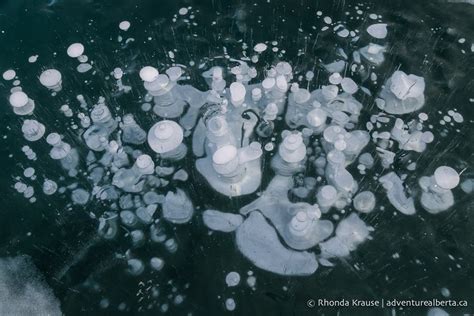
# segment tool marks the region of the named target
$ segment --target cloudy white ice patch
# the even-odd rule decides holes
[[[0,315],[45,315],[58,316],[62,315],[59,302],[39,271],[32,262],[30,257],[25,256],[0,258]]]

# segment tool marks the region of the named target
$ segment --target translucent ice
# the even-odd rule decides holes
[[[14,113],[18,115],[31,115],[35,107],[35,104],[33,100],[29,99],[29,98],[25,92],[21,91],[15,91],[10,95],[9,100],[10,103],[13,108]]]
[[[209,229],[218,231],[227,232],[231,232],[237,229],[243,221],[243,217],[241,215],[223,212],[215,210],[207,210],[203,212],[203,219],[204,223]]]
[[[460,181],[459,175],[453,168],[446,166],[441,166],[436,169],[434,175],[430,177],[421,177],[419,180],[419,184],[422,189],[421,203],[424,209],[431,213],[435,214],[446,210],[454,205],[454,197],[451,191],[453,189],[458,185]]]
[[[280,235],[289,246],[295,249],[302,250],[312,248],[321,241],[329,237],[333,230],[333,223],[327,220],[320,220],[321,213],[318,206],[305,203],[294,203],[290,202],[287,196],[289,190],[293,185],[291,178],[277,175],[272,180],[262,195],[256,200],[240,209],[241,214],[247,214],[254,210],[259,210],[265,217],[269,219]]]
[[[40,139],[44,135],[45,131],[45,126],[39,122],[35,120],[26,120],[23,122],[22,129],[23,135],[27,141],[36,141]]]
[[[167,220],[173,223],[182,224],[188,222],[192,218],[194,211],[194,207],[191,201],[184,191],[178,188],[176,189],[176,193],[172,192],[168,192],[163,203],[163,217]]]
[[[164,120],[159,122],[152,126],[148,133],[148,143],[151,148],[156,152],[161,154],[171,152],[177,149],[180,145],[183,139],[183,130],[176,122],[168,120]]]
[[[84,46],[80,43],[73,43],[68,47],[67,52],[68,56],[72,58],[76,58],[84,54]]]
[[[62,76],[60,72],[58,70],[54,69],[48,69],[44,71],[40,75],[39,79],[41,84],[47,88],[56,92],[60,91],[62,89],[61,85],[62,81]]]
[[[197,170],[205,177],[208,182],[214,189],[223,194],[229,196],[238,196],[253,193],[259,187],[261,180],[260,156],[263,154],[260,143],[254,142],[247,146],[239,149],[232,145],[225,145],[216,150],[212,156],[208,156],[197,160],[196,165]]]
[[[227,286],[232,287],[233,287],[237,286],[240,282],[240,276],[237,272],[233,271],[231,272],[230,272],[226,275],[226,279],[225,279]]]
[[[416,212],[413,199],[412,197],[406,197],[404,191],[403,182],[395,172],[391,172],[379,178],[380,182],[387,191],[387,196],[391,204],[399,211],[404,214],[408,215],[412,215]]]
[[[359,193],[354,197],[353,202],[354,208],[358,211],[363,213],[367,213],[372,212],[374,208],[376,203],[375,196],[372,192],[368,191],[364,191]]]
[[[344,257],[357,248],[357,246],[369,238],[370,231],[373,229],[365,224],[354,212],[341,221],[336,228],[336,236],[320,244],[321,252],[321,256],[325,258],[340,257]]]
[[[384,39],[387,35],[387,24],[382,23],[379,23],[371,25],[367,28],[367,32],[373,37],[379,39]]]
[[[391,77],[386,82],[384,87],[380,93],[380,97],[386,102],[382,103],[377,103],[377,106],[388,113],[393,114],[404,114],[413,112],[421,108],[424,104],[425,99],[424,96],[425,83],[424,78],[412,74],[408,75],[401,71],[395,71]]]
[[[315,255],[311,253],[289,250],[281,244],[273,227],[269,225],[261,214],[257,211],[252,211],[249,216],[237,230],[236,235],[236,239],[237,245],[242,254],[255,264],[258,268],[283,275],[309,275],[314,273],[317,269],[318,265]]]

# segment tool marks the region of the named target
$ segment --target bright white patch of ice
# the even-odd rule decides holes
[[[341,82],[342,89],[346,92],[350,94],[353,94],[357,92],[358,88],[357,84],[350,78],[346,78],[343,78]]]
[[[68,47],[67,52],[68,56],[72,58],[76,58],[82,55],[83,55],[84,51],[85,50],[83,45],[80,43],[73,43]]]
[[[416,212],[413,199],[412,197],[406,197],[404,191],[403,182],[395,172],[391,172],[379,178],[379,182],[380,181],[387,192],[387,196],[392,205],[400,212],[406,215],[412,215]]]
[[[160,153],[166,153],[171,151],[175,149],[180,145],[182,141],[184,136],[183,131],[180,125],[173,121],[168,120],[164,120],[157,123],[151,127],[148,133],[148,144],[155,152]]]
[[[126,31],[130,28],[131,24],[129,21],[123,21],[119,23],[119,27],[122,31]]]
[[[227,274],[225,280],[228,287],[233,287],[237,286],[240,282],[240,278],[241,280],[239,273],[232,271]]]
[[[9,81],[14,79],[16,75],[16,72],[14,70],[10,69],[6,71],[2,74],[4,80]]]
[[[146,82],[152,82],[158,77],[159,73],[157,69],[151,66],[144,66],[140,71],[139,75],[142,80]]]
[[[263,52],[267,49],[267,45],[263,43],[259,43],[254,46],[254,51],[258,53],[262,53]]]
[[[58,70],[54,69],[48,69],[44,71],[40,75],[39,79],[41,84],[46,87],[50,89],[54,89],[61,84],[62,76],[60,72]]]
[[[166,196],[162,207],[163,209],[163,217],[167,220],[173,223],[182,224],[188,222],[192,217],[194,212],[194,208],[192,203],[190,199],[183,190],[178,188],[175,193],[169,191]]]
[[[252,211],[249,216],[237,230],[236,235],[236,239],[237,245],[242,254],[255,264],[259,268],[282,275],[309,275],[314,273],[319,265],[314,254],[304,251],[296,251],[288,249],[281,244],[275,230],[258,211]]]
[[[387,35],[387,24],[382,23],[379,23],[371,25],[367,28],[367,32],[373,37],[379,39],[384,39]]]
[[[354,197],[353,202],[354,208],[358,211],[364,213],[368,213],[372,211],[375,207],[376,199],[375,201],[375,196],[372,192],[368,191],[364,191],[359,193]]]
[[[459,184],[460,180],[459,174],[452,168],[448,166],[441,166],[436,169],[434,175],[436,183],[442,188],[445,189],[450,190],[454,188]]]
[[[203,219],[204,223],[209,229],[217,231],[227,232],[231,232],[237,229],[237,227],[241,225],[243,221],[243,217],[241,215],[217,211],[218,210],[207,210],[203,212]]]

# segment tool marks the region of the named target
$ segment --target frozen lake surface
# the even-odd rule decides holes
[[[0,3],[0,88],[3,108],[0,115],[1,166],[0,251],[0,315],[226,315],[454,315],[474,312],[473,198],[474,40],[474,5],[466,1],[439,1],[422,4],[414,1],[370,2],[268,0],[227,4],[221,1],[176,1],[10,0]],[[318,300],[446,300],[452,305],[392,307],[328,306]]]

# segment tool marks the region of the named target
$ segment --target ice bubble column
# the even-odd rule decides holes
[[[346,198],[352,196],[357,190],[358,186],[351,174],[345,169],[346,158],[342,152],[336,149],[329,152],[327,156],[326,177],[329,184],[335,187],[342,199],[340,199],[342,205],[335,205],[339,208],[345,207],[345,201],[343,204],[342,201]]]
[[[55,92],[57,92],[61,91],[62,87],[62,76],[60,72],[58,70],[54,69],[48,69],[44,71],[40,75],[39,79],[40,83],[47,88]]]
[[[163,217],[170,222],[178,224],[182,224],[188,222],[192,217],[194,212],[194,208],[192,203],[190,199],[183,190],[177,188],[176,193],[168,192],[163,203]]]
[[[56,133],[50,133],[46,139],[47,143],[53,146],[49,154],[52,159],[60,161],[63,168],[68,170],[70,176],[76,176],[77,172],[76,168],[79,162],[79,156],[76,149],[72,149],[70,145],[62,141],[60,135]]]
[[[204,176],[209,184],[217,191],[222,194],[229,196],[239,196],[253,193],[260,186],[261,178],[261,165],[260,158],[263,153],[261,146],[258,142],[254,142],[247,146],[239,149],[232,145],[225,145],[216,150],[212,156],[208,156],[197,160],[196,165],[197,170]]]
[[[114,131],[117,126],[117,122],[113,118],[111,113],[107,106],[103,102],[101,99],[98,104],[94,106],[93,110],[91,112],[91,118],[93,125],[91,126],[84,132],[83,137],[86,143],[89,148],[95,151],[101,151],[105,150],[108,145],[108,141],[110,134]]]
[[[36,141],[40,139],[44,135],[45,131],[45,126],[37,121],[35,120],[26,120],[23,122],[22,129],[23,135],[26,140],[31,141]]]
[[[180,160],[185,156],[187,151],[186,146],[182,143],[184,135],[183,130],[180,125],[173,121],[168,120],[164,120],[157,123],[151,127],[148,133],[148,143],[152,150],[161,155],[163,158],[173,160]]]
[[[145,131],[136,123],[132,114],[124,115],[122,125],[121,123],[122,135],[122,142],[126,143],[138,145],[143,144],[146,140],[147,135]]]
[[[28,115],[32,114],[35,107],[35,105],[34,101],[27,96],[27,94],[22,91],[15,91],[10,95],[9,100],[10,103],[13,108],[14,113],[18,115]]]
[[[277,173],[281,175],[288,176],[303,170],[306,157],[306,146],[303,141],[303,138],[301,132],[295,133],[290,133],[285,136],[282,142],[279,147],[277,156],[276,154],[271,162],[272,167],[275,171]]]
[[[237,142],[235,137],[228,125],[227,121],[223,115],[217,115],[208,119],[206,123],[207,131],[206,135],[207,139],[206,153],[211,156],[215,151],[221,147],[227,145],[231,145],[236,146]]]
[[[436,169],[434,175],[430,177],[420,177],[419,184],[423,191],[421,198],[421,203],[424,209],[430,213],[435,214],[449,209],[454,203],[454,197],[451,190],[458,186],[460,179],[459,175],[453,168],[446,166],[441,166]]]
[[[392,114],[404,114],[414,112],[421,108],[424,104],[425,99],[424,96],[425,83],[424,78],[412,74],[408,75],[402,71],[395,71],[391,77],[386,82],[384,87],[380,93],[380,96],[385,102],[378,102],[377,105],[380,109]]]
[[[181,74],[174,70],[168,71],[171,76],[171,78],[166,74],[159,74],[157,70],[149,65],[141,69],[140,74],[141,79],[144,81],[144,86],[150,95],[154,97],[155,105],[153,109],[156,114],[164,118],[174,118],[178,117],[183,113],[185,104],[186,104],[179,95],[179,91],[176,90],[176,81]]]

